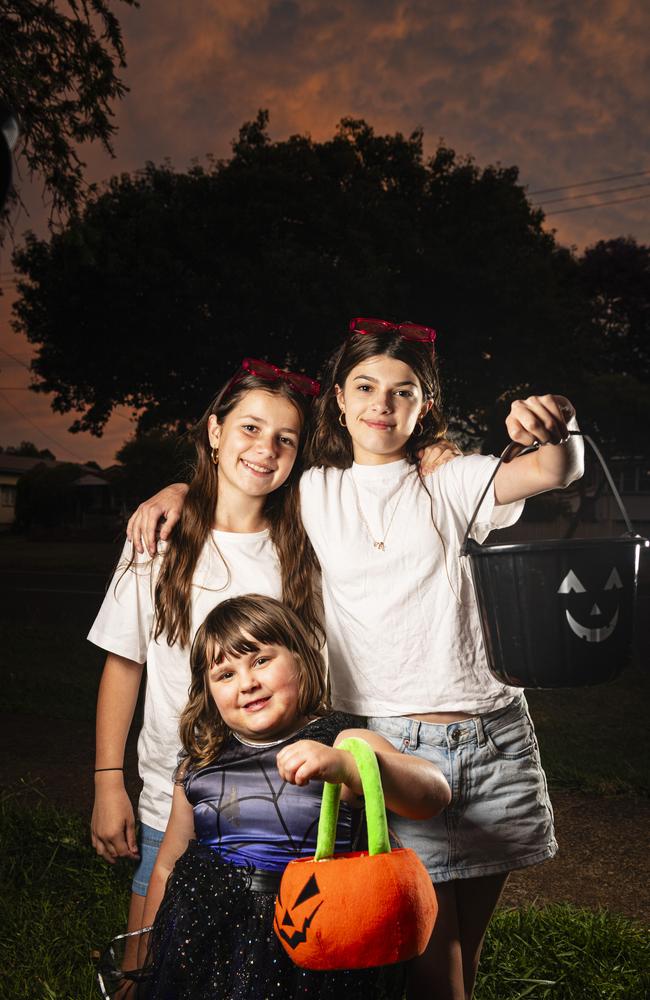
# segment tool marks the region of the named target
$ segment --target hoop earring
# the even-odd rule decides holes
[[[423,424],[421,420],[418,420],[416,424],[415,432],[417,437],[421,436],[424,432],[424,428]]]
[[[215,466],[218,465],[219,451],[218,447],[212,447],[211,452],[212,461]]]
[[[347,428],[347,424],[344,411],[340,411],[338,421],[341,427],[343,428]]]

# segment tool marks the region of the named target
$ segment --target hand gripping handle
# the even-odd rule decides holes
[[[537,450],[541,446],[538,441],[529,446],[523,446],[515,442],[510,442],[501,455],[469,521],[460,551],[461,556],[467,555],[467,547],[473,525],[485,497],[501,465],[529,452]],[[635,537],[635,532],[624,505],[610,472],[600,451],[591,437],[580,431],[571,430],[568,435],[575,436],[581,436],[590,446],[599,461],[627,528],[627,534]]]
[[[383,791],[378,762],[374,751],[365,740],[355,737],[349,737],[339,744],[338,749],[345,750],[352,754],[357,764],[363,789],[368,835],[368,854],[373,855],[391,852]],[[322,860],[333,858],[341,790],[341,785],[325,782],[323,792],[319,822],[315,860]]]

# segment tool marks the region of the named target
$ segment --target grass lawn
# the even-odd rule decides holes
[[[0,667],[0,711],[9,713],[39,715],[58,720],[92,720],[94,716],[98,685],[105,657],[105,653],[87,641],[81,631],[64,623],[44,629],[21,623],[15,625],[0,620],[0,647],[3,651]]]
[[[526,692],[538,734],[544,765],[551,786],[576,789],[598,794],[631,793],[650,795],[650,728],[647,724],[647,706],[650,702],[650,671],[627,669],[616,682],[591,688]],[[64,621],[44,629],[28,624],[0,621],[0,648],[4,649],[0,669],[0,711],[41,715],[54,719],[92,719],[104,654],[85,639],[83,630]]]
[[[650,670],[628,668],[615,682],[589,688],[526,692],[539,740],[543,762],[551,786],[573,789],[599,794],[633,793],[650,795],[650,727],[647,720],[650,701]]]
[[[18,1000],[81,1000],[96,996],[92,954],[125,926],[129,872],[124,868],[111,869],[96,858],[88,842],[86,820],[46,804],[33,807],[9,795],[0,802],[0,996]],[[650,995],[650,981],[641,970],[650,968],[650,944],[646,930],[613,914],[557,906],[499,911],[491,926],[483,955],[476,1000],[639,1000]],[[629,669],[614,683],[593,688],[527,692],[550,785],[597,794],[650,794],[650,730],[647,724],[650,672]],[[0,620],[0,710],[52,720],[92,720],[104,654],[85,640],[85,629],[73,618],[63,615],[42,626],[36,621]],[[41,571],[110,573],[119,549],[113,545],[77,543],[42,544],[0,535],[0,571],[30,568]]]
[[[128,872],[122,868],[111,869],[95,856],[88,843],[85,825],[75,816],[45,804],[29,808],[14,796],[0,800],[0,963],[3,996],[15,1000],[85,1000],[95,997],[94,962],[98,951],[125,925]],[[499,911],[492,923],[485,946],[475,1000],[642,1000],[650,986],[646,971],[650,966],[650,939],[645,929],[606,912],[585,911],[564,905],[547,908]]]
[[[73,541],[63,542],[38,541],[8,532],[0,533],[0,572],[14,569],[72,572],[94,572],[104,574],[108,579],[120,553],[123,543],[123,538],[112,542]]]

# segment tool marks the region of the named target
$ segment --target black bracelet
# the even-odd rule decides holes
[[[94,773],[109,771],[124,771],[124,767],[110,767],[106,768],[95,768]]]

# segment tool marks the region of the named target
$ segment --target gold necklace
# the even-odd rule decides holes
[[[404,488],[411,470],[408,471],[398,489],[398,496],[392,511],[382,539],[380,540],[374,538],[363,512],[357,487],[352,470],[350,476],[354,492],[357,511],[369,537],[373,544],[373,547],[379,551],[385,551],[385,543],[398,507],[404,494]]]

